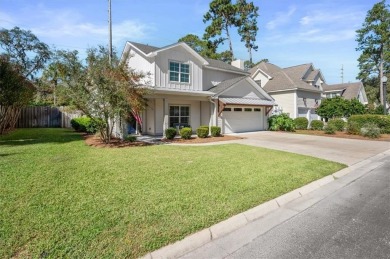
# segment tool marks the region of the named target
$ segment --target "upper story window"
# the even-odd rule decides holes
[[[177,82],[185,83],[189,83],[190,74],[189,73],[189,64],[180,63],[178,62],[170,61],[169,64],[169,75],[170,81]]]

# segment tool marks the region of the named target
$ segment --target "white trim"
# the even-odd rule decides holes
[[[250,76],[253,78],[254,78],[260,73],[261,73],[265,76],[270,80],[274,78],[273,77],[269,75],[259,68],[257,68],[257,70]]]

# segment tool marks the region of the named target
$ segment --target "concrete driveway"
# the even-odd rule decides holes
[[[273,149],[291,152],[321,158],[342,163],[349,166],[380,153],[390,149],[390,142],[381,141],[363,140],[337,138],[307,135],[278,132],[263,131],[261,132],[246,133],[236,134],[239,136],[247,138],[235,142],[254,146],[258,146]]]

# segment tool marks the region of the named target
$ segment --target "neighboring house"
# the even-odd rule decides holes
[[[347,83],[328,85],[323,85],[323,98],[330,98],[338,96],[340,96],[348,100],[355,99],[359,100],[362,104],[368,104],[368,101],[364,86],[362,82],[356,82],[352,83]]]
[[[262,62],[250,70],[251,76],[272,98],[274,98],[278,106],[275,110],[278,112],[283,112],[289,114],[290,118],[305,117],[310,121],[314,119],[319,119],[319,116],[315,112],[315,110],[321,102],[323,88],[322,86],[325,80],[320,70],[314,68],[313,64],[306,64],[284,68],[282,68],[270,63]]]
[[[205,59],[183,42],[160,48],[132,42],[127,42],[121,59],[128,57],[128,67],[150,75],[148,79],[144,81],[145,86],[151,88],[151,95],[147,96],[148,102],[147,108],[141,115],[143,121],[142,126],[142,133],[153,135],[163,135],[167,127],[191,126],[194,131],[201,125],[220,126],[223,133],[230,133],[263,130],[267,129],[267,117],[275,103],[273,99],[252,79],[249,73],[243,70],[243,61],[234,61],[236,67],[220,61],[209,59]]]

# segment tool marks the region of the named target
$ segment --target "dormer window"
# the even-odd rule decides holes
[[[169,77],[171,82],[189,83],[190,74],[189,73],[189,64],[182,63],[173,61],[170,61],[169,64]]]

